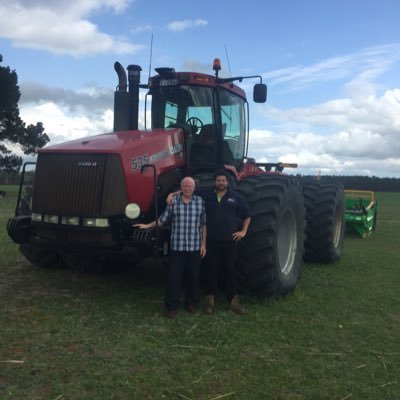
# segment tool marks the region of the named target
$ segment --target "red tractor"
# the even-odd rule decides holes
[[[329,263],[340,259],[343,250],[345,205],[343,188],[339,185],[326,184],[316,181],[302,187],[296,178],[282,173],[285,163],[259,163],[247,157],[249,112],[245,92],[233,83],[248,78],[258,78],[261,82],[254,85],[253,100],[261,103],[266,101],[267,89],[260,76],[219,78],[220,65],[217,59],[214,63],[215,75],[189,72],[177,72],[172,68],[156,68],[157,74],[146,84],[140,84],[140,66],[128,66],[128,79],[122,66],[117,62],[114,66],[119,78],[114,100],[114,128],[113,132],[50,146],[39,151],[32,190],[28,192],[28,198],[22,196],[23,174],[15,217],[8,221],[8,235],[17,243],[26,259],[39,266],[50,266],[62,263],[71,266],[82,266],[112,259],[115,266],[116,256],[127,255],[130,260],[138,260],[155,252],[168,253],[168,229],[158,228],[152,231],[143,231],[133,228],[131,224],[155,220],[165,207],[167,195],[178,187],[181,179],[186,175],[194,176],[198,186],[212,185],[212,172],[222,167],[230,173],[230,184],[246,198],[251,209],[252,219],[247,236],[241,241],[237,267],[241,285],[246,290],[258,296],[282,295],[294,289],[297,285],[303,260]],[[145,112],[151,101],[151,129],[138,130],[139,89],[147,89]]]

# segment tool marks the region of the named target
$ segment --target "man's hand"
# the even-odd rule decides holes
[[[232,236],[234,241],[238,241],[242,239],[247,234],[247,230],[250,224],[251,219],[250,217],[246,217],[248,218],[244,219],[242,228],[241,230],[234,233],[233,234]]]
[[[147,229],[151,228],[151,225],[153,224],[135,224],[131,226],[141,229]]]
[[[178,191],[170,193],[167,197],[166,202],[168,205],[172,205],[173,201],[176,196],[180,194],[180,191]]]
[[[232,234],[233,239],[234,241],[238,241],[242,239],[246,235],[246,231],[240,230],[242,231],[238,231]]]
[[[201,257],[202,258],[204,258],[206,254],[206,244],[202,244],[201,247],[200,251]]]

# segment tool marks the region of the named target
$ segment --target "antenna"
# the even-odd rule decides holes
[[[152,56],[153,42],[153,33],[151,36],[150,56],[149,69],[148,78],[148,82],[150,81],[151,71]]]
[[[230,65],[228,53],[226,44],[225,47],[225,51],[228,65],[229,73],[232,78],[232,75]]]
[[[150,53],[149,67],[148,78],[148,87],[150,84],[151,70],[152,58],[153,40],[153,34],[151,34],[151,38]],[[146,132],[147,130],[147,93],[146,96],[144,112],[144,128]]]

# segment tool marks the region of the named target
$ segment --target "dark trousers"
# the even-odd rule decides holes
[[[219,276],[225,284],[225,289],[228,301],[229,303],[238,291],[237,289],[235,263],[237,254],[237,243],[234,241],[207,241],[207,245],[205,287],[205,295],[215,295],[218,289]]]
[[[180,304],[180,297],[182,286],[183,284],[185,291],[185,305],[189,304],[195,306],[199,303],[199,276],[201,260],[200,250],[191,252],[183,251],[177,251],[171,250],[170,257],[170,262],[165,295],[165,305],[168,311],[177,310]]]

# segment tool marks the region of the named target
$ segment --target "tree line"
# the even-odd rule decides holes
[[[378,192],[400,192],[400,178],[394,178],[384,177],[384,178],[373,176],[354,176],[340,175],[342,176],[334,175],[323,175],[319,177],[321,182],[338,183],[343,183],[344,189],[363,190]],[[297,177],[302,184],[303,184],[311,180],[315,180],[318,178],[315,176],[309,176],[297,175]]]

